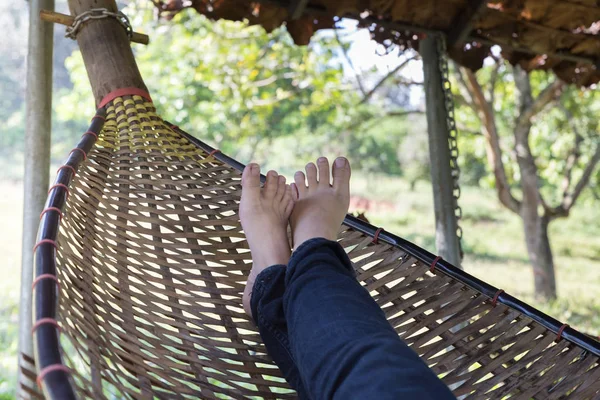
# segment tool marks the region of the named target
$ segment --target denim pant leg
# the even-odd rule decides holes
[[[350,260],[341,246],[336,242],[320,239],[313,239],[300,246],[291,259],[286,274],[283,307],[286,317],[290,348],[306,390],[312,399],[455,399],[450,391],[427,366],[398,336],[386,319],[384,313],[371,296],[357,281]]]
[[[285,321],[274,321],[285,326],[285,350],[294,366],[290,368],[306,398],[314,399],[455,399],[450,391],[412,350],[402,342],[385,317],[384,313],[364,288],[356,281],[351,263],[343,249],[338,243],[318,238],[306,242],[295,251],[287,269],[280,268],[278,278],[284,277],[284,284],[277,283],[277,288],[269,287],[277,297],[281,310],[279,315],[284,317]],[[274,348],[274,352],[280,352],[281,348]],[[271,346],[267,344],[267,348],[271,354]]]
[[[297,393],[300,399],[310,399],[306,395],[299,373],[290,351],[286,320],[283,311],[283,296],[285,289],[285,281],[286,265],[274,265],[261,272],[256,278],[251,297],[251,305],[252,313],[260,334],[269,354],[278,366],[286,380]]]

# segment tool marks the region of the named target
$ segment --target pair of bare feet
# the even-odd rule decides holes
[[[260,177],[260,167],[256,164],[249,164],[245,169],[242,176],[242,193],[239,213],[241,221],[251,252],[253,264],[243,295],[243,305],[247,314],[251,316],[250,298],[256,277],[267,267],[278,264],[287,265],[291,256],[291,247],[297,248],[308,239],[320,237],[335,241],[339,229],[348,210],[349,204],[349,183],[351,172],[349,162],[343,157],[337,158],[331,170],[327,158],[322,157],[317,160],[317,165],[310,163],[305,167],[306,175],[300,170],[294,176],[294,183],[287,185],[285,177],[279,175],[274,171],[268,171],[265,185],[261,188]],[[287,232],[288,222],[291,226],[293,245],[289,243]]]

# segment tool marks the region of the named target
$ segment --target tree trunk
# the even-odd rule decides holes
[[[524,226],[525,237],[529,259],[533,268],[536,297],[549,300],[556,298],[556,286],[553,259],[547,231],[549,218],[540,210],[543,206],[539,188],[539,183],[536,164],[529,145],[529,138],[532,125],[531,118],[527,116],[533,105],[529,75],[517,66],[514,73],[515,81],[519,94],[519,111],[514,130],[516,155],[521,177],[520,181],[523,194],[520,211]]]
[[[556,217],[567,216],[572,203],[570,198],[576,199],[587,184],[596,164],[600,162],[600,147],[586,168],[582,178],[570,193],[570,169],[577,162],[577,157],[570,161],[563,191],[563,204],[553,209],[545,203],[541,194],[536,163],[529,144],[529,140],[532,124],[532,119],[550,103],[558,99],[566,85],[558,79],[542,90],[534,100],[528,73],[518,66],[514,66],[514,76],[517,92],[516,98],[519,108],[514,125],[515,152],[520,174],[520,184],[522,191],[522,201],[517,200],[513,195],[502,160],[502,154],[493,105],[493,95],[487,100],[481,86],[472,71],[465,69],[460,70],[467,79],[463,79],[463,75],[459,73],[459,79],[468,94],[467,98],[480,119],[487,144],[487,157],[489,166],[493,170],[498,197],[503,205],[520,216],[523,221],[524,232],[528,254],[534,275],[536,297],[547,299],[556,298],[556,285],[552,253],[547,232],[549,223]],[[493,82],[489,92],[493,94]],[[576,142],[576,148],[581,142]]]
[[[544,215],[540,215],[541,204],[538,185],[537,169],[528,145],[523,144],[524,137],[517,126],[515,133],[517,152],[517,159],[521,175],[521,186],[523,193],[520,211],[520,215],[523,221],[525,238],[529,259],[533,269],[535,285],[535,293],[536,297],[547,299],[556,299],[556,288],[553,259],[547,231],[550,219]]]
[[[553,256],[548,235],[548,229],[549,221],[547,217],[539,217],[536,206],[532,209],[524,204],[522,210],[525,238],[529,259],[533,268],[535,293],[536,297],[546,300],[551,300],[557,298]]]

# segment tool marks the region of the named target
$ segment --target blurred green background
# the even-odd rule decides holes
[[[296,47],[283,27],[267,34],[261,27],[249,27],[242,22],[212,22],[190,10],[179,14],[171,21],[157,20],[151,2],[141,0],[123,3],[135,29],[150,34],[151,44],[147,47],[134,46],[138,63],[161,116],[243,162],[253,160],[289,176],[318,156],[346,155],[353,165],[352,211],[364,212],[369,220],[434,252],[435,232],[428,164],[429,160],[420,59],[416,52],[392,49],[383,57],[381,48],[369,41],[368,32],[357,31],[352,23],[342,20],[340,32],[320,31],[307,47]],[[526,249],[521,218],[502,206],[496,196],[493,177],[486,160],[486,138],[459,70],[452,65],[452,80],[457,106],[462,190],[464,267],[470,273],[530,303],[591,336],[600,334],[600,189],[600,173],[597,167],[570,216],[551,223],[550,233],[559,298],[548,301],[534,295],[533,276]],[[0,247],[4,261],[0,266],[0,388],[0,398],[12,398],[15,388],[20,269],[25,115],[24,95],[28,15],[23,3],[1,2],[0,21],[8,38],[0,43],[0,152],[0,212],[1,216]],[[540,191],[549,203],[560,201],[573,142],[580,137],[580,155],[570,174],[577,181],[599,142],[600,97],[598,90],[570,87],[533,120],[530,143],[539,171]],[[86,127],[95,108],[83,64],[75,43],[64,38],[62,27],[55,28],[52,164],[58,166]],[[517,109],[513,70],[496,50],[493,58],[476,76],[492,101],[510,185],[518,197],[520,173],[516,166],[512,135]],[[534,72],[530,78],[534,96],[555,79],[552,73]],[[57,1],[58,10],[66,11],[65,0]]]

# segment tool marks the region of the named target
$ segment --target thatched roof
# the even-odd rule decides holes
[[[269,31],[285,23],[296,44],[307,44],[316,30],[333,27],[340,17],[356,18],[361,26],[369,29],[374,40],[386,46],[398,45],[404,48],[418,48],[418,40],[424,34],[442,32],[447,35],[450,56],[459,63],[475,70],[481,67],[491,45],[496,44],[501,46],[505,57],[513,64],[519,64],[528,70],[537,69],[552,69],[562,79],[570,83],[587,86],[600,81],[600,0],[508,0],[487,2],[480,0],[265,0],[256,1],[244,0],[164,0],[161,4],[162,10],[168,14],[190,6],[211,19],[247,20],[252,24],[259,24]]]

